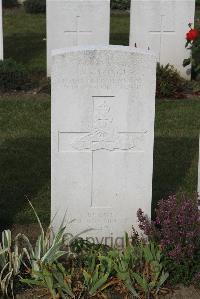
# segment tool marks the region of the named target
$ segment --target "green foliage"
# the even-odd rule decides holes
[[[169,258],[165,257],[167,258],[164,261],[164,265],[167,270],[168,270],[169,274],[169,284],[172,286],[176,286],[181,283],[183,285],[188,286],[194,283],[194,279],[197,274],[198,272],[199,274],[200,264],[200,252],[197,253],[199,254],[193,254],[195,255],[190,258],[192,259],[186,259],[181,263],[176,263],[172,262]]]
[[[20,276],[20,272],[22,264],[23,259],[24,251],[20,252],[17,240],[17,236],[14,242],[13,249],[12,246],[12,239],[11,232],[10,230],[6,230],[2,232],[2,241],[0,244],[0,289],[1,293],[5,296],[12,295],[13,298],[14,296],[14,279],[19,276]]]
[[[46,11],[46,0],[26,0],[24,3],[25,11],[28,13],[34,14],[45,13]]]
[[[41,262],[40,271],[31,271],[31,278],[27,279],[22,279],[21,282],[30,285],[39,286],[45,288],[47,288],[53,299],[54,298],[91,298],[96,295],[102,292],[114,283],[109,277],[111,273],[112,267],[112,260],[105,256],[100,256],[97,258],[93,255],[90,263],[85,269],[81,268],[77,268],[77,274],[72,267],[67,270],[62,264],[57,262],[49,263]]]
[[[29,80],[28,79],[28,74],[25,68],[22,64],[18,63],[12,59],[10,58],[11,59],[6,59],[2,61],[0,61],[0,91],[5,92],[5,91],[18,90],[26,89]]]
[[[19,5],[17,0],[3,0],[2,3],[3,8],[10,8],[17,7]]]
[[[131,9],[130,8],[130,0],[111,0],[111,9],[127,10]]]
[[[75,245],[78,255],[70,251],[71,255],[66,255],[66,258],[62,259],[62,265],[57,259],[49,260],[40,260],[36,263],[40,268],[30,271],[31,279],[23,279],[22,282],[31,285],[46,287],[53,298],[92,298],[96,296],[103,296],[107,291],[120,288],[127,297],[129,293],[136,298],[150,298],[150,296],[156,296],[161,290],[168,277],[168,273],[164,271],[161,252],[157,246],[152,243],[145,243],[139,239],[133,244],[129,242],[128,235],[126,235],[126,248],[122,251],[114,249],[105,250],[104,254],[101,253],[102,247],[96,248],[91,245],[90,249],[88,242],[84,243],[79,240]],[[80,256],[80,244],[84,244],[84,251],[88,258],[83,261]],[[81,258],[81,264],[75,260]],[[85,251],[87,245],[87,253]]]
[[[168,273],[164,271],[164,269],[163,265],[161,261],[161,252],[159,248],[155,244],[151,242],[151,243],[144,245],[141,246],[144,262],[144,268],[141,272],[140,274],[134,272],[133,275],[142,292],[145,293],[145,294],[148,299],[152,295],[157,296],[157,295],[169,276],[169,274]]]
[[[164,269],[163,264],[161,260],[162,257],[160,249],[152,242],[148,244],[141,242],[137,245],[133,245],[127,242],[127,245],[123,252],[116,251],[110,254],[113,256],[114,266],[118,278],[123,281],[127,288],[130,293],[135,297],[140,298],[141,295],[146,298],[150,298],[150,296],[156,296],[161,290],[169,275]]]
[[[196,0],[196,6],[199,7],[200,5],[200,0]]]
[[[96,259],[95,255],[93,255],[91,262],[87,268],[83,270],[84,281],[84,285],[86,289],[86,293],[90,296],[95,296],[100,292],[104,291],[106,289],[111,285],[112,285],[112,280],[108,278],[110,278],[112,270],[112,259],[108,257],[104,256],[99,256],[97,260]]]
[[[200,34],[199,37],[196,39],[192,41],[187,41],[185,46],[191,53],[190,58],[185,59],[183,62],[183,66],[185,67],[191,64],[192,66],[192,77],[195,79],[200,80]],[[197,24],[196,28],[200,33],[200,26],[198,21]]]
[[[133,296],[137,298],[139,297],[137,292],[134,286],[133,269],[135,269],[138,259],[136,255],[135,248],[130,244],[127,245],[123,252],[121,252],[117,250],[114,251],[109,254],[113,259],[114,263],[114,269],[119,280],[123,282],[127,289]]]
[[[65,243],[65,234],[64,219],[57,233],[53,234],[51,223],[45,233],[45,231],[37,213],[30,201],[29,203],[32,209],[38,222],[40,229],[40,234],[37,239],[35,247],[34,248],[26,235],[22,234],[18,234],[18,239],[23,241],[24,247],[24,252],[26,259],[24,263],[28,271],[27,271],[32,277],[27,279],[22,279],[21,282],[30,285],[39,286],[48,289],[50,294],[51,294],[52,298],[58,298],[57,295],[58,293],[62,298],[66,298],[65,295],[74,297],[68,282],[68,276],[66,276],[65,270],[63,266],[57,262],[60,258],[67,254],[67,251],[61,250],[61,247],[64,247]]]
[[[21,283],[46,288],[53,299],[63,298],[90,298],[102,296],[111,289],[120,288],[126,295],[130,294],[137,298],[155,296],[159,293],[168,277],[168,273],[164,272],[161,251],[153,242],[147,243],[140,239],[136,231],[130,241],[128,235],[125,236],[126,246],[123,251],[105,246],[92,244],[79,238],[79,233],[76,241],[73,237],[69,242],[65,233],[65,228],[62,223],[57,234],[53,235],[50,225],[46,233],[36,211],[30,201],[29,203],[37,219],[40,230],[40,234],[37,239],[35,247],[33,247],[28,238],[23,234],[18,234],[15,240],[14,251],[12,251],[12,246],[11,231],[6,231],[2,233],[2,244],[0,244],[0,286],[3,294],[7,296],[9,289],[14,297],[14,277],[21,277]],[[22,275],[21,265],[26,268],[27,278]],[[81,252],[88,256],[82,260]],[[19,243],[21,246],[21,254],[19,248]],[[81,259],[80,263],[75,260]],[[61,250],[61,248],[66,248],[66,250]]]
[[[41,265],[40,271],[35,272],[33,273],[34,277],[29,279],[22,279],[21,282],[29,285],[43,287],[41,288],[46,288],[48,289],[50,294],[53,299],[61,298],[65,299],[66,298],[75,298],[75,295],[72,290],[71,279],[71,275],[67,275],[66,272],[65,268],[60,263],[52,264],[49,265],[45,263]]]
[[[20,234],[18,235],[18,239],[22,239],[27,247],[24,249],[27,258],[31,267],[31,271],[35,273],[39,271],[42,266],[41,265],[46,263],[47,264],[51,264],[57,261],[58,259],[66,254],[66,251],[60,250],[64,243],[64,240],[65,228],[62,223],[58,232],[54,235],[51,228],[51,224],[46,231],[46,233],[39,218],[32,204],[29,202],[32,208],[38,222],[40,229],[41,233],[38,237],[35,247],[33,247],[28,238],[24,234]]]
[[[168,64],[166,66],[160,65],[158,62],[157,67],[157,75],[156,94],[157,98],[173,98],[180,97],[180,95],[184,90],[185,84],[185,80],[182,78],[174,67]]]

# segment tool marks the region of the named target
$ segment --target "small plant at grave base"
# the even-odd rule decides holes
[[[108,246],[92,244],[79,238],[80,234],[70,240],[70,243],[65,232],[65,228],[62,223],[57,234],[52,235],[50,227],[45,232],[40,220],[32,204],[29,202],[37,219],[41,232],[34,247],[30,242],[28,238],[22,234],[18,234],[12,247],[10,230],[2,233],[2,243],[0,243],[0,289],[5,296],[10,295],[14,296],[15,284],[17,281],[30,286],[36,286],[46,290],[53,299],[65,298],[74,299],[105,298],[113,292],[121,293],[127,297],[131,294],[136,298],[157,298],[158,294],[162,293],[164,284],[168,277],[168,273],[164,271],[162,260],[162,253],[159,247],[152,242],[148,243],[140,239],[136,231],[130,241],[126,233],[126,246],[123,251],[110,248]],[[87,257],[83,258],[84,253]],[[76,252],[72,252],[74,248]]]
[[[50,275],[47,275],[48,265],[51,265],[57,261],[61,257],[68,253],[60,249],[64,244],[64,235],[65,227],[61,226],[56,235],[53,235],[50,226],[47,230],[46,233],[34,208],[30,202],[29,202],[34,212],[39,224],[41,231],[41,233],[37,240],[35,247],[32,246],[28,238],[23,234],[18,234],[12,243],[11,231],[9,230],[3,231],[2,236],[2,241],[0,244],[0,293],[4,296],[9,296],[11,295],[14,299],[14,292],[16,287],[16,283],[24,282],[22,278],[28,275],[34,277],[34,280],[38,282],[38,285],[40,285],[41,276],[44,275],[46,285],[48,283],[49,283],[48,287],[50,290],[50,281],[49,281]]]
[[[87,240],[81,239],[82,238],[77,238],[70,242],[70,250],[72,253],[72,257],[76,257],[77,258],[73,258],[73,267],[83,267],[83,265],[88,266],[90,265],[91,261],[93,258],[93,256],[96,256],[96,258],[100,255],[105,257],[110,250],[110,247],[107,246],[102,244],[97,244],[91,243]]]
[[[68,269],[58,262],[50,264],[44,263],[41,264],[40,271],[34,272],[33,271],[30,279],[23,279],[22,282],[26,284],[35,286],[39,286],[43,288],[47,288],[52,298],[92,298],[95,296],[100,296],[109,287],[115,283],[115,280],[110,277],[112,268],[112,260],[105,256],[99,256],[98,258],[94,254],[91,262],[87,267],[83,268],[73,268],[71,267]]]
[[[112,253],[114,262],[114,268],[117,274],[118,279],[120,279],[124,284],[129,292],[136,298],[157,298],[157,295],[164,291],[163,286],[168,278],[169,274],[164,271],[164,267],[161,261],[162,254],[158,246],[152,242],[148,243],[144,243],[141,239],[138,245],[133,246],[128,240],[126,243],[126,247],[123,252],[116,251]]]
[[[2,241],[0,244],[0,291],[3,296],[7,296],[11,295],[14,299],[14,281],[18,279],[19,280],[20,278],[22,262],[23,262],[24,251],[22,249],[21,253],[18,245],[17,238],[17,236],[14,242],[14,244],[12,244],[12,237],[11,232],[10,230],[6,230],[2,232]]]
[[[86,241],[80,240],[75,245],[76,251],[80,253],[77,255],[72,252],[71,259],[76,260],[80,258],[80,262],[70,260],[70,256],[67,255],[59,261],[55,261],[51,263],[44,262],[40,263],[39,271],[31,271],[31,278],[22,280],[23,283],[48,289],[48,291],[52,298],[72,298],[76,299],[81,298],[85,299],[92,298],[108,298],[107,295],[119,293],[127,298],[130,294],[137,298],[157,298],[157,294],[162,293],[164,284],[168,277],[168,273],[165,272],[162,263],[162,254],[158,246],[152,243],[147,244],[138,239],[133,245],[129,240],[126,234],[126,247],[122,252],[116,249],[99,247]],[[83,250],[87,256],[86,260],[81,258],[79,244],[85,244]],[[104,254],[100,253],[104,250]]]
[[[183,62],[183,66],[185,67],[191,64],[194,75],[197,79],[200,79],[200,33],[199,28],[192,28],[192,24],[190,22],[188,25],[190,29],[186,34],[186,46],[185,44],[186,49],[190,50],[191,52],[190,57],[184,60]]]
[[[33,271],[34,275],[39,272],[43,264],[51,264],[57,261],[61,257],[68,253],[60,249],[64,244],[65,228],[62,223],[57,233],[54,235],[51,228],[51,224],[45,232],[41,222],[33,206],[29,200],[29,203],[35,215],[39,225],[41,232],[36,242],[35,248],[32,246],[27,236],[23,234],[18,234],[18,239],[23,241],[25,243],[26,247],[24,250],[29,263],[29,268],[27,264],[29,272]]]
[[[158,206],[155,212],[156,214],[155,221],[150,221],[140,209],[137,214],[140,228],[150,240],[155,240],[162,249],[165,261],[165,267],[168,269],[169,273],[173,273],[170,280],[172,284],[182,283],[186,284],[190,283],[197,270],[200,266],[200,212],[198,204],[198,199],[196,196],[193,198],[188,198],[184,195],[180,196],[180,198],[174,195],[165,200],[161,200],[158,204]]]
[[[84,281],[84,285],[86,289],[86,298],[95,296],[102,293],[104,291],[117,283],[118,281],[111,275],[113,270],[113,260],[109,255],[107,256],[103,256],[99,255],[96,259],[96,255],[92,256],[91,263],[84,269],[83,270]]]
[[[41,264],[40,271],[34,272],[32,274],[32,278],[28,279],[23,279],[21,280],[22,282],[31,286],[38,286],[42,288],[47,288],[49,292],[49,293],[53,299],[64,298],[75,298],[75,295],[72,290],[71,279],[71,275],[67,273],[64,267],[59,263],[47,264],[43,263],[45,264]]]
[[[74,245],[79,252],[79,243],[84,244],[78,237],[79,242],[75,240],[70,240],[72,244],[68,243],[68,251],[61,251],[60,248],[65,245],[66,237],[64,232],[65,228],[62,224],[57,234],[52,238],[50,226],[45,235],[45,233],[39,218],[32,204],[30,203],[41,229],[41,234],[38,238],[35,248],[33,248],[27,237],[21,234],[17,237],[26,245],[25,252],[28,262],[26,265],[30,278],[21,280],[21,282],[25,284],[47,288],[52,298],[79,298],[83,295],[86,298],[93,297],[102,292],[114,282],[109,280],[112,261],[107,257],[100,255],[100,248],[96,245],[90,245],[94,253],[87,252],[88,258],[84,261],[85,265],[83,270],[82,264],[70,260],[78,258],[71,249],[72,249]],[[88,242],[84,242],[85,246],[85,250],[90,248]],[[58,260],[62,260],[63,264],[67,265],[66,269]],[[78,268],[73,267],[78,265]],[[78,271],[74,271],[75,268]],[[79,237],[80,234],[76,236]]]
[[[174,67],[168,64],[166,66],[160,65],[158,62],[157,67],[157,74],[156,93],[156,97],[159,98],[178,98],[182,96],[185,86],[185,81]]]
[[[118,251],[119,250],[114,250],[109,253],[109,256],[112,257],[114,264],[114,268],[116,275],[116,276],[121,283],[125,286],[127,294],[129,293],[135,297],[137,298],[139,297],[136,289],[134,285],[134,280],[133,273],[135,268],[138,261],[138,256],[136,256],[135,248],[133,247],[131,243],[127,242],[126,247],[122,252]],[[121,288],[124,293],[126,291],[122,288]]]
[[[156,296],[163,291],[164,291],[165,294],[165,290],[162,288],[169,276],[169,273],[165,271],[162,259],[162,253],[159,247],[152,242],[149,242],[151,243],[142,246],[143,257],[144,261],[144,267],[145,268],[141,269],[141,274],[138,275],[138,273],[134,273],[135,280],[136,280],[141,290],[144,291],[148,299],[152,295],[156,297]]]

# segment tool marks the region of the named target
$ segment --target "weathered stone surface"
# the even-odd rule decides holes
[[[121,46],[110,46],[106,47],[78,47],[67,50],[55,51],[53,58],[52,83],[52,217],[57,214],[54,226],[58,227],[66,211],[69,219],[76,219],[69,227],[73,235],[86,229],[95,228],[86,235],[92,237],[91,241],[107,243],[119,243],[123,241],[116,238],[123,236],[125,232],[130,230],[132,225],[137,225],[136,214],[137,210],[141,208],[150,215],[151,209],[153,154],[155,97],[155,80],[156,58],[149,52]]]
[[[109,45],[110,21],[110,0],[47,0],[47,73],[50,77],[51,69],[51,51],[55,49],[65,48],[73,46],[92,45]]]
[[[130,45],[133,46],[137,45],[137,47],[147,49],[149,48],[156,53],[158,61],[162,64],[165,65],[169,63],[175,66],[182,76],[190,80],[190,66],[185,68],[183,66],[183,59],[190,57],[190,51],[185,48],[186,38],[186,32],[189,30],[188,23],[194,23],[195,4],[195,0],[131,0],[131,15],[130,38]]]

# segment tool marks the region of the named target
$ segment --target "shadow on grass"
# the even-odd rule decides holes
[[[113,45],[121,45],[128,46],[129,44],[129,34],[127,33],[111,33],[110,38],[110,44]]]
[[[7,58],[11,57],[17,61],[22,63],[26,65],[27,67],[35,69],[34,68],[34,60],[39,62],[38,63],[39,67],[40,65],[41,70],[46,71],[46,42],[44,39],[44,34],[37,33],[25,34],[13,34],[9,36],[5,36],[4,39],[4,46],[5,58]]]
[[[152,212],[153,212],[159,200],[168,196],[168,195],[176,193],[181,190],[185,192],[192,193],[196,191],[197,189],[198,149],[198,138],[177,138],[170,138],[161,137],[155,138],[154,155],[154,165],[153,188],[153,195]]]
[[[27,196],[31,199],[38,194],[45,184],[49,183],[50,179],[50,138],[20,138],[7,141],[1,144],[0,157],[0,223],[1,227],[7,227],[15,222],[15,217],[18,213],[22,213],[27,205],[27,200],[25,196]],[[50,207],[49,203],[46,198],[46,206]],[[48,208],[45,212],[49,213]]]

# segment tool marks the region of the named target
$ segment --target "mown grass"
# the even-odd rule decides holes
[[[42,220],[48,222],[50,214],[50,97],[45,95],[15,94],[0,96],[0,223],[3,227],[13,223],[30,223],[35,220],[28,205],[27,198],[31,199],[39,213]],[[190,100],[165,100],[157,102],[156,107],[155,138],[153,193],[153,207],[160,198],[171,193],[183,191],[191,192],[196,191],[197,187],[198,136],[200,127],[199,113],[200,109],[200,102],[197,98]],[[45,40],[46,34],[44,15],[28,15],[21,9],[4,11],[4,37],[5,57],[11,57],[20,62],[24,63],[31,72],[46,74],[46,44]],[[128,45],[129,32],[129,18],[127,14],[114,13],[111,19],[111,43]]]
[[[44,95],[40,96],[24,95],[10,95],[0,97],[0,189],[0,224],[4,226],[7,224],[18,223],[33,222],[33,217],[27,199],[28,198],[33,202],[43,221],[48,221],[50,209],[50,101],[49,97]]]
[[[5,58],[11,57],[17,61],[24,64],[30,72],[35,73],[39,73],[45,77],[46,71],[46,20],[44,15],[40,14],[36,15],[26,14],[23,8],[18,8],[16,9],[10,9],[4,10],[4,25],[4,54]]]
[[[200,99],[192,99],[190,100],[166,100],[157,102],[156,107],[155,136],[154,163],[153,194],[153,208],[154,208],[158,200],[172,193],[176,193],[185,192],[190,194],[197,191],[198,165],[199,131],[200,133],[200,120],[198,116],[200,109]]]
[[[116,12],[118,13],[112,13],[111,18],[111,24],[110,31],[111,29],[110,39],[110,43],[116,45],[123,45],[128,46],[129,44],[129,34],[130,20],[128,12],[124,13]]]

